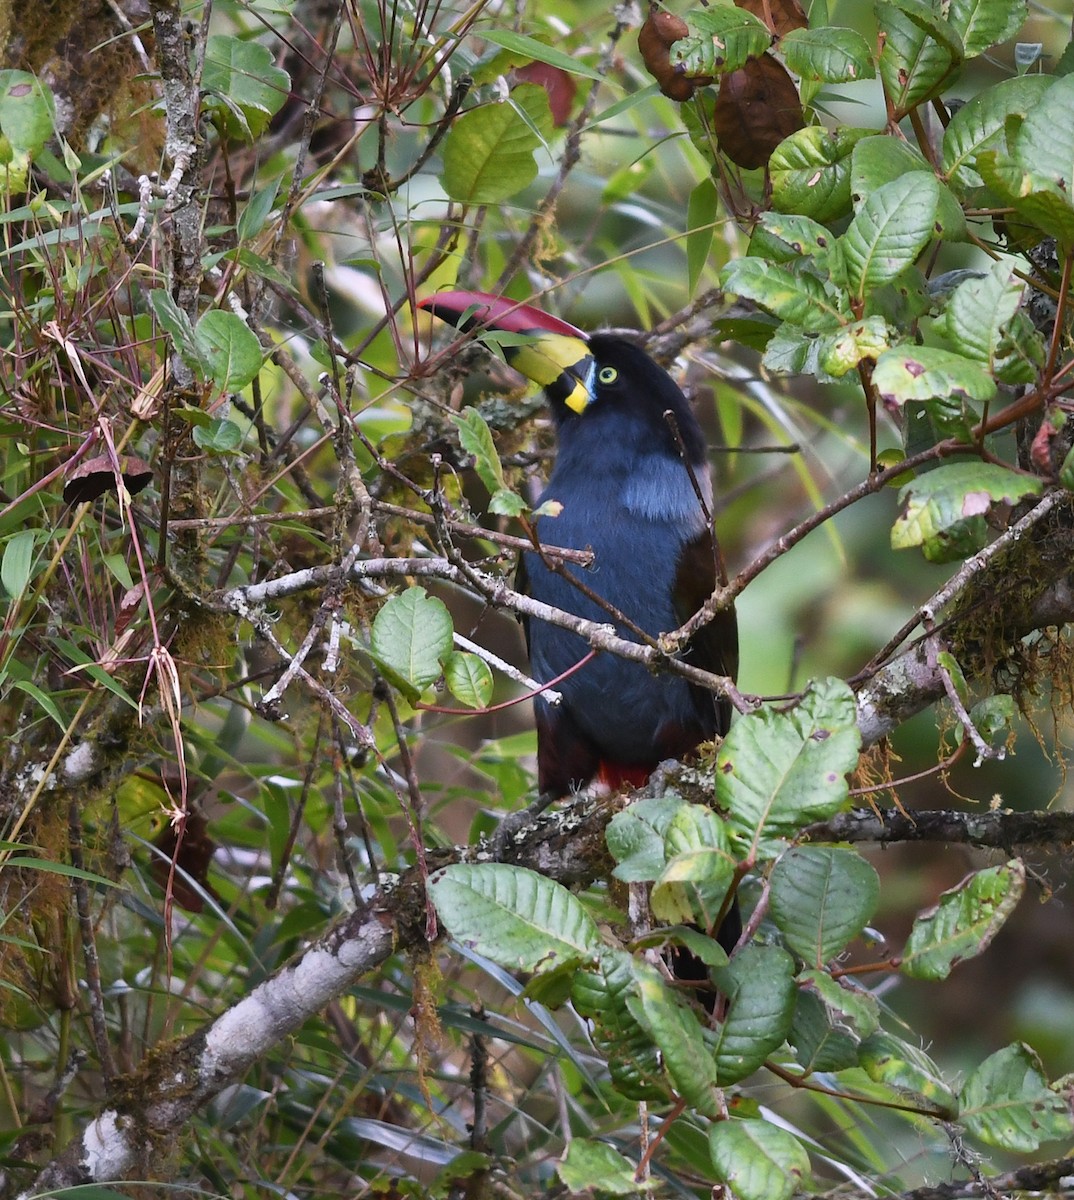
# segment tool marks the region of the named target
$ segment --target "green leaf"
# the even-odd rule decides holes
[[[850,28],[826,27],[792,30],[781,38],[779,48],[790,70],[805,79],[832,84],[875,78],[875,70],[869,45],[861,34]]]
[[[15,855],[5,860],[5,867],[35,870],[81,880],[108,888],[121,888],[121,884],[102,875],[66,864],[29,856]]]
[[[511,970],[541,972],[592,959],[601,945],[599,930],[578,898],[561,885],[529,869],[500,864],[454,864],[430,875],[428,890],[439,918],[455,940]]]
[[[820,968],[838,954],[860,933],[874,913],[879,900],[879,879],[873,867],[856,853],[847,849],[803,846],[791,848],[776,861],[769,880],[771,915],[789,945],[807,964]]]
[[[673,923],[692,921],[705,928],[713,927],[720,912],[734,876],[736,861],[727,849],[702,848],[680,853],[671,858],[651,890],[651,905],[654,915],[662,921]]]
[[[856,985],[849,979],[836,980],[827,971],[805,970],[799,974],[800,989],[808,989],[822,1001],[832,1023],[847,1027],[860,1037],[868,1037],[879,1028],[879,1004],[873,993]]]
[[[502,487],[492,494],[489,501],[488,510],[490,514],[517,517],[527,510],[528,506],[523,498],[507,487]]]
[[[460,444],[463,450],[474,457],[474,469],[491,495],[506,487],[502,467],[490,428],[480,413],[472,406],[460,412],[451,415],[452,423],[458,428]]]
[[[636,958],[632,964],[636,992],[626,998],[627,1009],[647,1032],[660,1053],[669,1078],[676,1092],[686,1100],[690,1107],[707,1116],[714,1117],[721,1112],[722,1100],[717,1083],[717,1065],[705,1044],[700,1023],[693,1010],[680,1001],[653,966]]]
[[[818,995],[811,991],[799,989],[797,993],[794,1014],[788,1039],[795,1050],[795,1058],[805,1073],[840,1071],[858,1064],[858,1041],[847,1030],[836,1027],[828,1009]]]
[[[444,142],[442,182],[448,197],[465,205],[497,204],[515,195],[532,182],[538,170],[533,151],[552,134],[552,119],[546,90],[533,84],[524,84],[513,89],[509,102],[485,104],[465,113],[454,122]]]
[[[290,93],[291,83],[288,73],[275,65],[272,54],[268,48],[260,43],[226,35],[213,35],[207,39],[202,84],[204,91],[217,101],[216,108],[222,115],[226,132],[250,141],[264,133],[272,116],[281,108]]]
[[[783,1044],[790,1029],[795,1000],[794,964],[790,955],[780,947],[753,945],[741,949],[725,968],[713,968],[713,975],[721,991],[728,998],[728,1010],[716,1038],[715,1059],[720,1087],[724,1087],[743,1079],[762,1066],[766,1059]]]
[[[879,1030],[860,1044],[859,1063],[874,1082],[882,1083],[918,1100],[934,1115],[946,1119],[951,1119],[957,1110],[957,1102],[953,1092],[943,1079],[938,1067],[924,1052],[893,1035]]]
[[[412,586],[402,593],[391,597],[377,614],[372,627],[371,649],[376,658],[387,665],[412,687],[419,692],[438,678],[441,673],[441,663],[452,651],[453,626],[450,614],[441,600],[428,596],[424,588]]]
[[[1027,19],[1028,11],[1027,0],[951,0],[946,18],[963,42],[966,58],[977,56],[994,45],[1015,36]]]
[[[62,732],[66,732],[68,725],[58,707],[52,698],[29,680],[18,680],[12,686],[17,689],[21,690],[33,698],[56,724]]]
[[[948,302],[945,315],[947,333],[960,353],[984,363],[989,369],[993,369],[1002,344],[1004,331],[1018,309],[1026,286],[1008,263],[1001,261],[992,264],[985,277],[967,279],[954,290]]]
[[[444,671],[445,681],[452,694],[463,704],[474,709],[485,708],[491,700],[494,687],[494,680],[491,670],[485,661],[477,655],[472,653],[455,651],[448,656],[444,663]]]
[[[614,877],[624,882],[652,882],[658,878],[666,863],[665,842],[666,834],[675,816],[685,804],[678,796],[667,795],[643,800],[616,814],[608,824],[605,835],[609,851],[618,864],[613,872]]]
[[[692,32],[689,36],[673,43],[670,54],[672,64],[682,64],[687,76],[724,74],[742,68],[748,58],[758,56],[768,50],[773,40],[771,32],[760,20],[744,10],[730,6],[717,6],[704,9],[694,9],[686,14],[685,20]]]
[[[802,1144],[788,1131],[763,1119],[751,1120],[724,1120],[714,1123],[709,1130],[710,1154],[719,1180],[728,1187],[739,1200],[788,1200],[802,1185],[809,1173],[809,1158]]]
[[[1013,160],[1035,177],[1047,180],[1064,194],[1069,205],[1069,189],[1074,170],[1074,76],[1066,76],[1057,80],[1028,111],[1016,137],[1013,148]]]
[[[500,47],[531,61],[542,62],[571,74],[590,79],[596,82],[604,82],[604,76],[595,69],[579,62],[568,54],[533,38],[504,29],[482,30],[482,37],[486,42]]]
[[[0,580],[10,600],[14,601],[20,598],[30,582],[37,534],[33,529],[22,529],[14,534],[6,541],[0,566]]]
[[[840,679],[813,681],[798,705],[786,712],[767,705],[735,722],[718,751],[716,771],[716,800],[736,824],[747,828],[756,839],[762,834],[795,833],[802,825],[830,817],[848,804],[847,773],[856,768],[860,743],[854,694]]]
[[[944,133],[942,148],[942,166],[947,177],[964,188],[979,187],[983,181],[974,168],[977,156],[981,151],[1002,145],[1005,123],[1011,115],[1024,116],[1040,102],[1055,80],[1045,75],[1026,75],[1005,80],[980,92],[955,113]]]
[[[892,528],[891,543],[895,550],[920,545],[926,558],[934,562],[955,561],[975,552],[987,542],[986,514],[995,502],[1014,503],[1026,496],[1041,493],[1041,479],[1017,474],[997,465],[978,462],[965,462],[941,466],[916,478],[900,491],[900,502],[905,503],[905,509]]]
[[[1015,208],[1019,217],[1031,223],[1042,235],[1056,238],[1065,249],[1074,245],[1074,209],[1064,185],[1038,173],[1025,169],[1003,156],[996,150],[989,149],[978,155],[977,166],[987,186],[998,195],[1002,204]],[[1040,241],[1039,237],[1032,230],[1028,236],[1034,241]],[[1009,215],[1006,219],[1009,232],[1014,224]]]
[[[45,147],[54,130],[54,100],[48,87],[35,76],[25,71],[11,69],[0,71],[0,131],[17,154],[32,157]]]
[[[668,1092],[659,1053],[646,1027],[632,1014],[627,1003],[629,997],[637,995],[633,956],[625,951],[604,948],[594,970],[579,970],[574,979],[572,1001],[579,1014],[591,1022],[594,1045],[607,1063],[613,1084],[621,1095],[630,1100],[663,1100]]]
[[[575,1137],[570,1141],[565,1158],[556,1163],[556,1172],[564,1186],[573,1194],[594,1190],[609,1195],[636,1195],[653,1187],[654,1181],[650,1180],[640,1183],[635,1181],[635,1165],[606,1143],[584,1138]]]
[[[747,256],[731,260],[720,274],[721,287],[726,291],[754,301],[779,318],[813,331],[838,326],[842,316],[835,299],[829,295],[823,281],[806,269],[797,271],[757,258]]]
[[[1013,742],[1015,723],[1019,715],[1018,705],[1010,695],[996,695],[986,697],[973,706],[969,713],[971,721],[986,743],[994,747],[999,747]]]
[[[200,356],[207,363],[210,377],[220,390],[226,392],[239,391],[251,383],[261,369],[262,351],[257,337],[237,314],[214,309],[204,313],[195,327],[194,340]]]
[[[854,368],[864,359],[876,359],[889,348],[892,337],[897,336],[897,332],[883,317],[874,315],[855,322],[823,335],[817,341],[817,359],[820,369],[834,378],[841,378]]]
[[[839,127],[830,133],[821,126],[808,126],[792,134],[777,146],[769,162],[773,207],[779,212],[800,214],[822,223],[831,222],[847,214],[851,210],[850,157],[857,140],[873,134],[874,130]]]
[[[996,391],[996,385],[990,374],[969,357],[936,347],[905,343],[891,348],[879,356],[873,374],[873,385],[884,399],[896,404],[904,404],[910,401],[963,396],[972,401],[984,402],[992,399]]]
[[[154,288],[149,294],[148,299],[158,322],[171,339],[177,353],[186,365],[202,380],[209,375],[209,369],[196,340],[194,327],[186,313],[178,306],[167,290]]]
[[[962,63],[964,51],[958,32],[925,0],[878,0],[875,6],[884,43],[879,62],[881,79],[898,121],[914,107],[940,93]]]
[[[1071,1139],[1074,1130],[1068,1097],[1049,1087],[1039,1058],[1031,1048],[1021,1043],[1014,1043],[990,1056],[968,1076],[961,1091],[959,1121],[973,1135],[992,1145],[1012,1152],[1027,1153],[1035,1151],[1043,1141]]]
[[[918,149],[890,136],[879,135],[861,139],[856,145],[852,156],[851,185],[853,201],[857,204],[884,185],[916,171],[924,171],[932,175],[932,168]],[[961,206],[949,189],[941,184],[939,188],[936,218],[939,235],[945,240],[956,241],[965,239],[967,231],[965,217]]]
[[[841,240],[850,290],[859,300],[881,285],[892,281],[906,268],[912,264],[937,231],[936,227],[940,190],[935,176],[929,171],[913,171],[869,193]]]
[[[244,243],[257,237],[263,230],[275,203],[281,181],[281,177],[269,181],[255,189],[239,215],[236,232],[239,243]]]
[[[786,262],[805,256],[813,258],[829,250],[836,240],[824,225],[805,216],[768,211],[762,213],[751,237],[749,255],[773,262]]]
[[[955,887],[943,893],[937,905],[917,916],[902,957],[901,970],[912,977],[936,980],[944,979],[959,962],[983,953],[1013,911],[1025,890],[1025,869],[1020,860],[1014,859],[1004,865],[981,870],[968,876]]]
[[[706,265],[713,238],[718,208],[718,195],[712,177],[706,177],[691,190],[688,203],[687,218],[686,251],[688,271],[688,285],[690,294],[694,294]]]
[[[211,454],[233,454],[241,446],[243,438],[242,431],[236,423],[224,418],[214,418],[206,425],[196,424],[192,431],[192,439],[197,446]]]

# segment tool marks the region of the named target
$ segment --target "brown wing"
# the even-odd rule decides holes
[[[715,556],[711,530],[707,530],[685,545],[680,555],[675,584],[674,604],[680,623],[688,620],[711,595],[716,583]],[[691,639],[685,654],[686,661],[702,669],[734,678],[738,670],[738,638],[736,613],[732,609],[719,614]],[[726,698],[716,700],[716,733],[726,734],[730,724],[732,707]],[[697,691],[699,704],[710,703],[707,694],[700,687]]]

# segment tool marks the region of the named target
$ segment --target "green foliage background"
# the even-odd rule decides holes
[[[769,171],[740,172],[720,153],[711,128],[712,86],[682,105],[662,97],[636,51],[637,11],[588,3],[194,3],[34,4],[0,2],[0,256],[0,731],[0,1192],[13,1195],[60,1179],[36,1173],[113,1109],[147,1137],[130,1175],[216,1196],[599,1192],[778,1197],[794,1193],[900,1194],[928,1181],[995,1175],[1009,1192],[1069,1175],[1072,977],[1063,857],[1070,666],[1061,604],[1035,622],[1033,604],[1065,583],[1070,519],[1066,421],[1074,136],[1069,12],[998,0],[812,1],[809,30],[776,47],[798,78],[810,125],[777,148]],[[455,854],[533,796],[533,737],[517,623],[495,586],[510,581],[526,512],[553,448],[540,398],[524,391],[495,346],[433,332],[413,302],[447,285],[507,293],[579,325],[636,329],[692,396],[714,450],[720,535],[741,622],[743,713],[723,747],[638,804],[580,804],[584,844],[558,814],[509,866]],[[206,1033],[287,962],[355,921],[390,927],[399,952],[336,993],[172,1128],[146,1100],[181,1094]],[[859,764],[855,700],[911,636],[887,645],[966,559],[990,544],[1003,549],[946,598],[932,655],[954,704],[903,678],[885,741]],[[909,810],[1010,811],[1020,836],[935,833],[886,848],[793,843],[804,825],[895,802]],[[691,13],[686,73],[727,70],[770,38],[728,4]],[[646,955],[670,937],[703,956],[731,1007],[714,1023]],[[687,924],[713,925],[733,878],[759,927],[731,962]],[[712,22],[740,30],[713,64]],[[578,867],[537,870],[546,843]],[[62,1178],[120,1188],[106,1167]],[[674,932],[647,933],[632,897]],[[1031,836],[1014,816],[1053,813]],[[408,887],[436,871],[429,903]]]

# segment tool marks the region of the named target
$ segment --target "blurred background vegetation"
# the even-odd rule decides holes
[[[8,1188],[78,1129],[118,1079],[161,1043],[202,1026],[288,958],[378,878],[413,862],[414,780],[427,847],[469,841],[532,793],[535,742],[528,704],[470,717],[418,709],[385,688],[366,649],[378,596],[343,586],[335,609],[338,665],[321,638],[306,665],[374,735],[368,747],[300,676],[267,711],[263,699],[311,628],[320,599],[299,593],[270,606],[258,631],[195,598],[341,559],[371,516],[385,554],[421,556],[433,548],[422,496],[435,482],[460,518],[499,526],[448,418],[475,403],[493,430],[510,482],[532,499],[552,442],[539,400],[505,403],[518,378],[479,348],[445,348],[410,302],[446,284],[501,290],[582,326],[684,331],[671,356],[714,448],[720,537],[733,570],[868,472],[868,431],[859,389],[766,377],[755,352],[712,335],[728,304],[713,294],[721,267],[745,247],[743,227],[720,205],[708,239],[687,219],[712,166],[686,135],[679,105],[659,95],[636,51],[637,10],[582,0],[492,3],[309,0],[187,3],[180,14],[204,97],[190,184],[202,254],[186,304],[167,305],[184,239],[169,194],[157,35],[143,0],[76,3],[0,2],[4,70],[33,74],[54,98],[47,136],[12,137],[0,230],[0,532],[6,604],[0,658],[0,1149]],[[193,1195],[448,1194],[472,1125],[469,1037],[490,1038],[484,1146],[526,1162],[518,1195],[548,1181],[567,1126],[630,1142],[638,1114],[598,1077],[581,1021],[517,1001],[511,977],[457,955],[398,962],[339,1000],[200,1117],[173,1172]],[[830,520],[751,584],[740,605],[743,692],[769,697],[795,693],[812,677],[857,673],[950,571],[888,545],[897,492],[889,489]],[[988,951],[940,986],[892,978],[882,998],[951,1073],[1016,1038],[1033,1044],[1051,1076],[1074,1071],[1074,978],[1068,856],[1039,852],[1036,887]],[[468,108],[526,80],[552,97],[532,182],[495,203],[459,204],[444,188],[452,98]],[[932,775],[897,790],[905,808],[1069,808],[1068,717],[1047,690],[1005,761]],[[804,1097],[770,1081],[755,1097],[823,1142],[826,1152],[898,1190],[945,1171],[951,1149],[933,1127]],[[910,846],[871,853],[884,882],[876,935],[898,947],[915,913],[985,858],[967,850]],[[449,604],[458,631],[521,668],[525,657],[516,622],[444,587],[429,586]],[[930,710],[894,733],[888,765],[897,777],[934,768],[949,718]],[[819,118],[884,128],[881,88],[876,80],[832,87],[814,99]],[[1070,4],[1034,4],[1018,42],[1039,43],[1046,70],[1070,40]],[[703,1138],[686,1122],[668,1136],[674,1190],[705,1189]],[[257,378],[240,367],[248,342],[230,341],[221,367],[203,314],[237,313],[256,336]],[[964,99],[1017,71],[1013,41],[975,60],[953,91]],[[569,54],[587,74],[542,69],[501,35],[515,31]],[[828,20],[876,37],[871,5],[828,0]],[[512,556],[487,540],[459,539],[463,554],[509,570]],[[109,443],[138,478],[145,490],[119,504]],[[97,500],[69,489],[76,460],[100,486]],[[346,451],[327,375],[344,382]],[[974,250],[944,247],[942,269],[975,264]],[[762,197],[761,171],[743,179],[743,210]],[[430,688],[424,703],[458,708],[458,699]],[[87,977],[86,945],[97,947],[99,982]],[[521,688],[496,672],[496,702]],[[901,444],[896,430],[881,426],[881,447]]]

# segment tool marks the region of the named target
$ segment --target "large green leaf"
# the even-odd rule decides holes
[[[756,302],[773,315],[811,331],[837,327],[843,318],[837,299],[829,294],[824,282],[807,269],[795,270],[754,257],[747,256],[732,260],[721,274],[721,285],[725,291]]]
[[[949,298],[945,312],[947,334],[960,352],[978,360],[1005,383],[1030,383],[1044,357],[1043,340],[1027,318],[1020,317],[1018,310],[1027,285],[1015,273],[1014,266],[1002,260],[994,263],[982,277],[966,279],[956,287]]]
[[[936,235],[940,188],[935,176],[930,171],[913,171],[868,194],[841,240],[850,291],[860,300],[869,292],[893,280],[916,259],[930,239]]]
[[[722,1105],[717,1076],[717,1064],[705,1043],[701,1026],[694,1011],[679,1000],[653,966],[636,958],[633,963],[636,992],[627,996],[627,1007],[636,1020],[646,1029],[661,1055],[664,1066],[675,1090],[694,1109],[711,1118],[719,1115]]]
[[[613,817],[606,830],[606,840],[610,851],[617,863],[612,875],[624,882],[651,882],[658,878],[666,863],[665,841],[667,830],[684,803],[679,796],[666,794],[637,802]]]
[[[1049,1087],[1038,1056],[1029,1046],[1015,1043],[993,1054],[969,1075],[961,1091],[959,1120],[970,1133],[990,1144],[1012,1152],[1027,1153],[1036,1150],[1042,1142],[1061,1139],[1068,1142],[1074,1132],[1069,1100],[1063,1092]]]
[[[715,1060],[720,1086],[726,1086],[745,1078],[763,1065],[766,1059],[783,1044],[791,1025],[795,999],[794,964],[790,955],[780,947],[749,945],[740,951],[725,968],[713,968],[713,974],[720,989],[728,1000],[727,1014],[716,1035]]]
[[[673,924],[692,921],[706,929],[714,926],[733,878],[736,862],[731,852],[725,823],[710,808],[695,804],[683,804],[669,824],[665,839],[666,864],[652,889],[651,904],[654,915],[662,921]]]
[[[932,168],[918,149],[905,142],[886,135],[878,135],[860,140],[855,146],[852,157],[851,186],[854,203],[859,204],[883,186],[916,171],[932,172]],[[966,238],[967,227],[962,207],[949,189],[941,183],[936,217],[938,235],[949,242]]]
[[[877,1031],[860,1044],[860,1063],[874,1082],[882,1083],[914,1098],[927,1110],[940,1117],[950,1119],[958,1109],[954,1093],[944,1079],[935,1062],[919,1048],[887,1032]]]
[[[769,881],[771,914],[787,943],[807,964],[819,968],[829,961],[860,933],[875,911],[879,898],[879,880],[875,869],[855,852],[841,848],[800,846],[786,851],[774,865]]]
[[[552,119],[546,90],[533,84],[523,84],[513,89],[509,101],[483,105],[464,114],[454,122],[444,144],[442,182],[447,193],[454,200],[467,205],[499,203],[517,194],[532,182],[539,170],[533,153],[552,133]]]
[[[877,360],[873,376],[873,385],[884,399],[895,404],[949,397],[957,395],[978,402],[988,401],[995,395],[996,385],[990,374],[971,358],[937,347],[903,343],[884,352]]]
[[[594,1043],[607,1062],[612,1080],[620,1094],[631,1100],[657,1100],[666,1098],[668,1092],[659,1052],[646,1026],[635,1017],[628,1007],[628,998],[637,995],[633,956],[626,951],[604,948],[594,969],[577,971],[573,982],[572,1001],[579,1014],[591,1022]]]
[[[209,376],[220,390],[226,392],[239,391],[251,383],[260,371],[262,360],[262,347],[257,337],[237,313],[213,309],[204,313],[198,321],[193,336],[200,357],[207,365]]]
[[[1040,479],[1019,474],[998,465],[973,461],[943,465],[916,478],[900,491],[900,502],[906,506],[892,528],[891,543],[896,550],[920,545],[926,558],[934,562],[955,561],[969,556],[985,544],[988,535],[985,517],[993,504],[999,502],[1014,503],[1028,495],[1039,494],[1043,485]]]
[[[376,615],[371,632],[371,650],[377,660],[419,693],[438,678],[442,669],[442,662],[452,650],[453,625],[450,614],[442,601],[428,595],[422,587],[413,586],[388,600]]]
[[[556,1172],[564,1186],[573,1194],[584,1192],[590,1194],[636,1196],[642,1190],[635,1178],[635,1165],[608,1144],[591,1139],[575,1137],[568,1144],[565,1157],[556,1163]]]
[[[10,144],[12,150],[30,157],[42,150],[53,133],[55,104],[50,89],[34,75],[20,70],[0,70],[0,131]]]
[[[272,116],[282,107],[290,93],[291,83],[288,73],[275,65],[272,52],[262,43],[229,35],[212,35],[207,41],[202,79],[202,87],[209,95],[210,105],[222,113],[227,133],[250,141],[263,134]]]
[[[599,930],[578,898],[565,887],[529,869],[501,864],[453,864],[430,876],[429,893],[439,917],[453,938],[507,968],[528,971],[545,971],[594,958],[601,945]]]
[[[1074,75],[1068,75],[1057,80],[1028,111],[1016,137],[1013,148],[1013,159],[1035,178],[1044,178],[1063,192],[1070,204],[1069,191],[1074,174]]]
[[[857,141],[873,134],[874,130],[839,127],[830,132],[821,126],[807,126],[782,141],[773,153],[769,163],[773,207],[779,212],[800,214],[826,224],[845,215],[851,210],[850,156]]]
[[[674,43],[671,48],[671,63],[681,63],[687,76],[722,74],[740,69],[748,58],[758,56],[766,51],[772,43],[772,35],[766,26],[749,12],[729,5],[720,5],[708,8],[691,10],[686,16],[686,22],[691,31],[690,35]]]
[[[879,60],[880,72],[886,92],[891,101],[896,119],[900,119],[911,109],[941,92],[961,64],[964,54],[961,39],[955,29],[941,17],[935,6],[922,0],[879,0],[875,7],[884,44]]]
[[[1036,242],[1045,237],[1054,237],[1065,249],[1074,246],[1074,211],[1066,185],[1046,175],[1025,169],[995,149],[988,149],[977,156],[977,167],[989,188],[999,196],[1002,203],[1014,208],[1019,216],[1032,224],[1039,233],[1030,233],[1030,240]],[[1009,230],[1013,222],[1008,216],[1007,223]]]
[[[1004,80],[972,97],[953,117],[944,133],[942,149],[942,166],[948,178],[965,188],[981,186],[982,180],[974,168],[977,154],[1002,142],[1005,123],[1012,114],[1024,116],[1039,103],[1055,81],[1052,77],[1040,75],[1025,75]]]
[[[709,1133],[710,1154],[719,1179],[741,1200],[787,1200],[801,1187],[809,1172],[809,1158],[802,1144],[788,1131],[763,1119],[753,1120],[725,1120],[712,1124]]]
[[[1014,36],[1025,22],[1028,11],[1027,0],[950,0],[946,19],[961,38],[967,58],[976,56],[996,44]]]
[[[869,45],[861,34],[850,28],[829,27],[822,28],[796,29],[786,34],[780,41],[779,48],[790,69],[802,78],[831,84],[874,78],[875,70]]]
[[[946,978],[956,964],[984,952],[1013,911],[1024,892],[1026,875],[1024,865],[1015,858],[1004,865],[981,870],[972,874],[942,895],[935,906],[917,916],[902,957],[901,969],[904,973],[919,978],[938,980]]]
[[[848,686],[836,678],[811,683],[800,703],[789,710],[767,705],[736,721],[721,745],[717,755],[716,800],[734,823],[747,828],[753,837],[796,832],[803,824],[828,818],[848,803],[847,773],[856,768],[860,743],[854,696]]]
[[[839,1071],[857,1065],[858,1057],[858,1041],[847,1029],[837,1026],[827,1007],[815,992],[799,989],[797,993],[794,1014],[788,1039],[794,1048],[796,1060],[806,1073]]]

